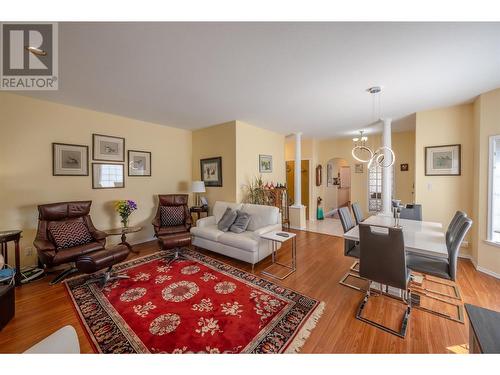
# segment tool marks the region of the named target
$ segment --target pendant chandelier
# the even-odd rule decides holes
[[[368,163],[368,169],[375,165],[384,168],[391,168],[395,161],[395,155],[392,149],[386,146],[379,147],[376,151],[372,151],[366,144],[368,137],[364,136],[362,131],[360,131],[360,136],[353,138],[354,146],[351,153],[352,153],[353,158],[362,163]],[[380,99],[381,87],[375,86],[366,90],[372,95],[372,115],[375,119],[375,104],[377,98],[378,104],[378,119],[374,122],[380,122]]]

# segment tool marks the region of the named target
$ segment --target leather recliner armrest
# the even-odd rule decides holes
[[[48,251],[54,251],[57,249],[56,248],[53,243],[47,240],[39,239],[38,239],[34,241],[33,244],[37,249],[38,250],[43,252]]]
[[[105,232],[98,230],[96,230],[91,233],[95,240],[99,241],[102,240],[106,239],[107,235]]]

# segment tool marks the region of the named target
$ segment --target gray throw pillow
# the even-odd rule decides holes
[[[229,230],[232,232],[237,233],[241,233],[245,231],[246,231],[250,221],[250,216],[248,213],[238,210],[236,211],[237,215],[236,219],[234,222],[231,226]]]
[[[224,231],[222,232],[227,232],[236,219],[237,215],[236,211],[231,209],[230,207],[227,207],[226,210],[217,225],[219,230]]]

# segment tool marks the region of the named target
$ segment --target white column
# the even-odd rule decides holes
[[[383,214],[391,214],[392,210],[392,177],[392,167],[390,168],[382,168],[382,196]],[[392,118],[383,118],[383,130],[382,145],[387,147],[392,148],[391,135],[391,128]],[[384,159],[387,161],[390,157],[390,153],[388,150],[384,150]]]
[[[294,183],[294,207],[302,207],[301,200],[301,138],[302,132],[297,132],[299,133],[295,133],[295,160]]]

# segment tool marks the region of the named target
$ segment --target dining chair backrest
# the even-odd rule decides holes
[[[360,276],[370,280],[401,289],[406,290],[407,288],[409,272],[407,268],[403,232],[401,228],[376,226],[362,223],[359,225],[360,241],[360,265],[359,272]]]
[[[456,212],[449,224],[446,233],[446,243],[448,244],[452,240],[451,236],[452,237],[456,230],[456,228],[461,218],[466,217],[468,217],[466,213],[462,211],[456,211]]]
[[[363,216],[359,203],[356,202],[352,204],[352,208],[355,220],[357,225],[358,225],[364,220]]]
[[[422,221],[422,206],[419,204],[409,204],[404,207],[400,207],[400,218],[403,219]]]
[[[347,232],[355,226],[354,222],[353,222],[351,214],[348,207],[342,207],[338,209],[340,220],[345,234]]]
[[[467,233],[470,229],[472,225],[473,221],[469,218],[465,216],[461,216],[455,225],[449,241],[447,239],[446,243],[448,254],[449,272],[451,280],[454,281],[456,280],[457,261],[459,253],[460,247]]]

